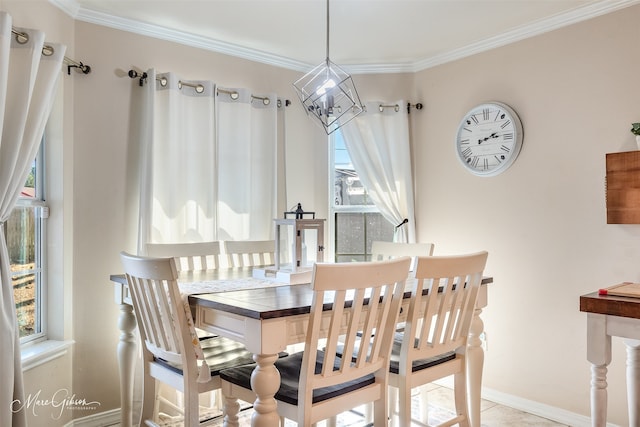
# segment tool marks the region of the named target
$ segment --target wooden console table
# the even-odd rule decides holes
[[[627,390],[629,421],[629,426],[640,426],[640,340],[640,298],[600,295],[595,292],[580,297],[580,311],[587,313],[587,359],[592,364],[591,371],[591,413],[592,427],[605,427],[607,422],[607,384],[606,380],[607,368],[611,361],[611,336],[624,337],[627,350]]]

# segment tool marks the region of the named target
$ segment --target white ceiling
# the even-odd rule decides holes
[[[416,71],[539,34],[639,3],[640,0],[330,0],[330,59],[353,73]],[[326,0],[49,0],[76,19],[146,35],[301,71],[324,61],[326,54]]]

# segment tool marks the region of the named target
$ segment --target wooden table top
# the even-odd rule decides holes
[[[580,296],[580,311],[585,312],[640,319],[640,298],[605,295],[601,295],[597,292],[594,292]]]
[[[309,284],[289,285],[284,285],[265,288],[256,288],[210,293],[193,294],[188,297],[191,306],[197,305],[257,319],[267,319],[293,315],[310,313],[313,291]],[[241,279],[251,276],[251,268],[236,268],[188,272],[180,273],[178,280],[185,282],[193,282],[209,280],[218,280]],[[115,274],[110,276],[110,281],[126,285],[126,280],[124,274]],[[408,280],[404,298],[409,298],[411,294],[410,280]],[[485,276],[480,284],[485,285],[493,282],[493,277]],[[325,310],[331,309],[331,295],[328,295]]]
[[[308,283],[298,285],[286,285],[267,288],[249,289],[216,293],[189,295],[190,304],[215,309],[261,320],[310,313],[313,291]],[[326,298],[325,310],[330,310],[332,306],[332,299],[330,293]],[[486,285],[493,282],[493,277],[483,277],[481,284]],[[411,294],[411,286],[408,285],[403,298],[409,298]]]

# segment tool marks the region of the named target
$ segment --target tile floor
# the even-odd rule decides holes
[[[486,400],[481,400],[481,423],[482,427],[508,427],[512,426],[516,427],[568,427],[562,424],[521,411]],[[453,399],[453,391],[449,388],[433,385],[429,385],[428,394],[429,404],[443,409],[451,412],[455,407]]]
[[[483,400],[481,404],[481,427],[566,427],[565,425],[518,410],[489,401]],[[453,391],[449,388],[436,385],[428,385],[429,419],[430,423],[445,420],[449,417],[454,408],[453,397]],[[339,415],[337,422],[338,427],[364,427],[366,424],[360,414],[355,411]],[[249,426],[252,409],[248,409],[242,412],[240,426]],[[286,420],[285,427],[294,427],[298,425],[294,422]],[[417,395],[414,399],[413,409],[418,409]],[[166,427],[177,425],[172,423],[162,424]],[[213,426],[222,426],[222,419]],[[325,423],[319,423],[318,427],[325,427]],[[413,426],[420,426],[416,422]]]

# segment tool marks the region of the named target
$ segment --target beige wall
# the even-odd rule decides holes
[[[76,398],[72,397],[75,392],[70,381],[73,369],[71,356],[63,356],[24,372],[25,396],[28,427],[42,427],[63,426],[71,421],[73,417],[84,417],[84,413],[75,414],[64,403]],[[44,401],[49,399],[55,400],[56,404],[47,404],[39,405],[28,403],[37,400]],[[77,398],[81,396],[76,393]]]
[[[637,149],[629,125],[640,119],[640,102],[636,93],[640,58],[634,54],[640,34],[638,6],[416,74],[415,88],[426,107],[413,127],[419,240],[435,242],[435,254],[485,249],[490,252],[487,270],[495,279],[484,316],[488,339],[483,386],[585,415],[588,411],[590,370],[585,358],[586,315],[579,312],[579,295],[619,282],[640,280],[640,225],[606,225],[605,192],[605,153]],[[492,178],[477,178],[465,172],[456,160],[453,141],[458,124],[466,110],[487,99],[509,103],[519,114],[524,126],[524,145],[518,159],[506,173]],[[615,338],[613,361],[609,374],[609,421],[627,426],[624,374],[624,349]]]
[[[635,91],[640,60],[634,53],[639,35],[639,6],[414,74],[354,76],[362,99],[402,99],[424,103],[425,109],[411,112],[418,234],[419,240],[435,242],[437,255],[487,249],[490,254],[487,273],[494,276],[489,305],[483,314],[488,334],[484,386],[502,393],[541,403],[586,416],[589,412],[589,366],[585,358],[586,316],[578,311],[578,295],[624,280],[640,280],[635,260],[640,258],[640,227],[606,224],[604,198],[604,153],[635,149],[629,123],[640,120]],[[300,201],[306,209],[327,212],[327,153],[325,136],[305,116],[290,85],[300,73],[80,22],[72,23],[44,0],[25,2],[0,0],[0,8],[11,12],[20,26],[37,26],[70,44],[72,56],[92,66],[91,75],[65,76],[65,105],[65,123],[73,129],[65,135],[65,150],[72,150],[64,167],[66,218],[73,219],[64,232],[73,242],[73,253],[65,257],[67,280],[72,280],[74,358],[71,367],[73,393],[101,403],[100,411],[120,407],[116,358],[118,308],[114,305],[109,275],[120,270],[118,251],[135,249],[134,223],[129,220],[127,180],[135,173],[134,141],[130,138],[130,114],[135,108],[136,83],[124,75],[132,67],[176,72],[189,78],[209,78],[226,87],[249,87],[295,101],[286,111],[288,206]],[[523,149],[516,163],[504,175],[479,179],[465,172],[456,160],[453,142],[459,119],[472,106],[488,99],[509,103],[520,114],[526,134]],[[614,339],[614,361],[609,374],[609,421],[626,425],[623,346]],[[33,375],[26,375],[27,387],[35,388]],[[50,369],[65,369],[51,363]]]

